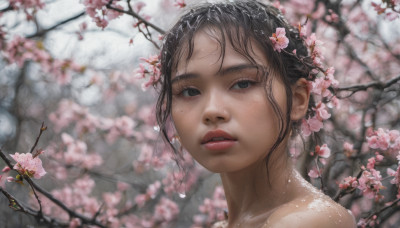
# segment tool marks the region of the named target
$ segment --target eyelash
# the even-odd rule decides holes
[[[249,88],[259,83],[259,82],[252,79],[244,78],[240,78],[232,83],[232,85],[228,88],[236,90],[244,90]],[[175,91],[180,91],[176,93],[175,94],[180,97],[184,97],[188,98],[193,97],[201,93],[200,92],[200,91],[194,87],[190,86],[182,85],[175,89]],[[232,88],[235,86],[239,84],[244,82],[249,84],[247,87],[243,88]],[[192,96],[188,95],[184,95],[185,92],[189,92],[191,90],[196,90],[194,91],[198,94]]]
[[[234,90],[239,90],[248,89],[250,87],[255,85],[259,83],[259,82],[252,79],[246,78],[241,78],[237,80],[232,84],[233,85],[229,88],[232,89],[233,89],[234,86],[244,82],[249,83],[249,86],[245,88],[240,88],[240,87]]]

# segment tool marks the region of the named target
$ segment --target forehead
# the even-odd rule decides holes
[[[249,41],[244,44],[240,41],[236,40],[234,36],[230,36],[223,32],[213,28],[206,27],[196,32],[192,39],[184,43],[178,53],[176,68],[172,72],[172,77],[178,74],[189,72],[196,69],[209,70],[210,68],[219,70],[224,67],[241,64],[248,64],[261,65],[268,68],[268,62],[265,54],[260,46],[253,39],[249,39]]]

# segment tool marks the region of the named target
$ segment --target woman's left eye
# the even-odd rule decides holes
[[[235,89],[244,89],[248,88],[254,84],[256,83],[254,81],[246,80],[242,80],[237,82],[230,88]]]

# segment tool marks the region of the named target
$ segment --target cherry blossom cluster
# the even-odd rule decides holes
[[[400,151],[398,155],[397,154],[398,165],[397,163],[397,168],[398,169],[394,170],[390,168],[387,168],[387,174],[394,178],[389,182],[392,184],[396,186],[397,188],[397,193],[398,193],[396,197],[399,199],[400,199]]]
[[[386,19],[390,21],[396,20],[396,19],[400,18],[400,1],[396,0],[382,0],[377,3],[373,2],[371,4],[374,8],[376,12],[380,15],[380,14],[384,14]]]
[[[155,85],[159,82],[161,75],[160,69],[161,65],[160,60],[160,55],[154,55],[147,58],[141,58],[139,59],[145,62],[139,64],[139,68],[135,70],[136,75],[135,73],[137,79],[143,79],[147,78],[145,82],[142,83],[142,88],[144,91],[151,86]]]
[[[379,191],[385,188],[382,183],[382,175],[375,167],[377,163],[381,162],[386,158],[380,153],[375,151],[375,156],[368,159],[368,162],[366,166],[362,166],[362,172],[360,177],[358,178],[350,176],[346,178],[339,184],[339,188],[346,191],[351,191],[356,188],[360,190],[364,196],[370,199],[374,198],[375,200],[379,200],[383,198],[383,194],[382,196]],[[394,157],[395,156],[398,162],[395,170],[388,168],[386,172],[389,177],[392,177],[390,183],[397,187],[397,198],[400,198],[400,173],[399,169],[400,161],[400,146],[399,148],[400,135],[397,130],[385,130],[381,128],[373,132],[370,128],[367,133],[367,142],[370,149],[379,150],[383,153],[388,153]],[[353,150],[352,146],[348,146],[344,150]]]
[[[144,19],[148,21],[149,20],[151,19],[151,16],[145,13],[141,10],[146,6],[146,3],[142,1],[138,1],[134,3],[132,7],[133,11],[139,15]],[[134,29],[139,27],[139,31],[141,31],[139,26],[142,24],[141,28],[142,28],[146,29],[144,24],[141,23],[144,22],[140,20],[136,20],[136,23],[133,24]]]
[[[75,130],[80,134],[88,132],[94,132],[97,130],[101,130],[107,133],[106,140],[109,144],[114,143],[117,138],[121,136],[129,138],[134,136],[135,134],[134,128],[136,125],[135,121],[131,118],[127,116],[123,116],[115,118],[115,119],[99,117],[94,115],[89,112],[88,108],[83,107],[76,103],[70,100],[62,100],[59,104],[59,106],[57,110],[49,115],[50,121],[54,124],[54,128],[57,133],[72,123],[75,123]]]
[[[159,181],[157,181],[152,184],[149,185],[146,191],[146,193],[137,195],[135,198],[135,201],[139,208],[143,207],[147,201],[151,200],[149,199],[154,199],[159,191],[161,186],[161,182]]]
[[[101,72],[92,71],[89,72],[91,78],[88,86],[97,86],[101,91],[102,89],[103,99],[108,102],[113,101],[116,96],[123,91],[126,90],[128,85],[132,85],[137,86],[137,81],[133,74],[128,72],[120,71],[113,71],[112,73],[108,74]]]
[[[32,61],[40,64],[41,68],[44,72],[49,73],[55,77],[58,83],[63,85],[71,82],[71,72],[83,73],[87,69],[83,66],[77,64],[73,61],[68,59],[64,60],[54,59],[45,49],[42,42],[24,38],[19,36],[15,36],[6,46],[3,50],[5,59],[10,63],[15,63],[21,68],[26,61]]]
[[[374,215],[369,219],[362,218],[358,221],[357,226],[362,228],[371,227],[376,227],[374,226],[379,225],[379,221],[377,221],[377,215]]]
[[[162,197],[158,204],[157,204],[155,208],[153,217],[155,222],[158,223],[166,223],[170,222],[176,218],[180,211],[178,205],[173,201],[165,197]]]
[[[163,189],[166,194],[171,196],[172,195],[177,192],[182,198],[186,197],[186,192],[190,191],[197,181],[198,180],[199,172],[195,167],[192,167],[189,173],[189,170],[185,171],[173,172],[169,172],[166,177],[162,180],[163,185]]]
[[[62,139],[62,144],[60,149],[53,145],[48,148],[48,152],[49,156],[58,161],[58,165],[63,164],[63,165],[59,167],[63,167],[66,165],[70,165],[83,168],[84,169],[91,169],[94,167],[99,166],[104,162],[100,154],[94,153],[89,153],[88,151],[87,144],[81,140],[77,140],[73,139],[73,137],[66,133],[62,133],[61,137]],[[62,170],[58,169],[61,176]]]
[[[212,199],[208,198],[204,199],[203,204],[199,206],[199,210],[202,214],[194,215],[193,219],[194,225],[193,223],[193,227],[204,227],[204,226],[208,227],[214,223],[216,221],[221,221],[226,219],[225,212],[226,207],[227,209],[227,204],[224,191],[222,187],[223,186],[217,186],[214,191]]]
[[[326,102],[330,107],[339,106],[338,99],[333,95],[329,89],[332,88],[337,87],[339,83],[334,77],[334,73],[335,71],[333,67],[329,67],[325,70],[321,70],[323,66],[322,62],[324,58],[322,54],[323,50],[323,42],[317,39],[315,33],[313,33],[308,37],[305,36],[306,30],[303,26],[299,24],[298,28],[300,36],[305,39],[305,43],[309,50],[309,54],[313,62],[314,71],[320,70],[322,74],[318,74],[314,81],[310,81],[308,85],[310,90],[317,102],[316,107],[312,107],[314,115],[310,116],[306,119],[302,119],[301,128],[302,135],[307,136],[311,135],[314,132],[319,132],[322,127],[323,129],[323,121],[329,119],[331,115],[327,109]],[[288,46],[289,40],[286,36],[286,32],[284,28],[279,28],[269,37],[275,51],[280,52]],[[291,54],[296,55],[296,50]],[[331,17],[336,18],[332,14]],[[300,57],[298,61],[302,61]]]
[[[186,4],[185,0],[175,0],[174,5],[175,6],[180,7],[178,8],[182,8],[186,7]]]
[[[17,153],[9,155],[17,162],[13,167],[14,170],[18,171],[19,174],[16,177],[8,176],[11,169],[9,166],[5,166],[2,170],[3,175],[0,175],[0,186],[4,185],[4,181],[22,183],[23,179],[21,178],[25,177],[39,179],[43,177],[46,173],[42,165],[42,161],[38,156],[44,152],[43,150],[38,150],[35,154],[29,153],[21,153],[15,152]]]
[[[383,199],[383,195],[380,194],[380,190],[384,189],[384,186],[382,184],[382,177],[379,171],[375,169],[375,163],[383,160],[383,156],[377,153],[375,157],[368,159],[367,167],[362,166],[362,172],[360,177],[358,178],[350,176],[345,178],[339,185],[340,189],[350,192],[357,188],[357,189],[361,190],[362,194],[369,199],[374,199],[377,201]]]
[[[309,116],[307,119],[302,119],[301,130],[303,135],[308,136],[315,132],[319,132],[323,127],[323,121],[329,119],[331,115],[326,108],[339,107],[339,100],[333,95],[329,89],[337,87],[339,83],[334,77],[334,73],[335,71],[333,67],[328,67],[327,69],[318,74],[314,81],[310,81],[308,85],[310,89],[311,94],[313,94],[313,98],[317,101],[317,106],[312,108],[314,115]],[[311,34],[311,36],[306,39],[306,43],[309,49],[310,55],[313,61],[314,65],[318,68],[322,68],[322,61],[324,58],[321,53],[322,53],[322,42],[316,39],[315,34]]]
[[[326,159],[330,157],[331,153],[330,148],[326,145],[328,144],[324,144],[321,146],[317,145],[315,148],[315,151],[311,152],[310,155],[312,156],[316,156],[315,159],[315,166],[309,171],[308,176],[312,178],[318,178],[321,176],[322,172],[323,171],[321,166],[318,164],[326,165]]]
[[[3,187],[4,186],[4,182],[7,180],[9,182],[14,181],[14,178],[13,177],[9,177],[8,174],[10,170],[11,170],[9,166],[5,166],[2,170],[1,173],[2,171],[2,175],[0,175],[0,187]]]
[[[119,5],[120,0],[108,1],[110,0],[83,0],[83,3],[86,9],[86,13],[91,17],[98,27],[104,28],[108,26],[109,21],[117,18],[123,14],[115,10],[109,9],[107,9],[106,5],[110,4],[111,7],[123,10],[123,6]]]
[[[33,19],[34,14],[39,10],[44,8],[45,6],[45,4],[43,0],[9,0],[10,6],[14,8],[15,9],[22,9],[26,15],[26,17],[28,21]]]
[[[377,128],[379,129],[375,131],[372,131],[372,129],[368,129],[367,134],[367,140],[368,146],[372,149],[378,149],[383,151],[396,152],[400,151],[400,132],[396,130],[386,130],[381,128]]]

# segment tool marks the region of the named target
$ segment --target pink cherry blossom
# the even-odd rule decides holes
[[[177,204],[173,201],[165,197],[162,197],[158,204],[156,206],[154,212],[154,218],[156,221],[163,222],[169,222],[176,218],[179,213],[179,208]]]
[[[11,170],[9,166],[5,166],[2,170],[3,173],[6,173]]]
[[[132,7],[136,13],[139,13],[142,9],[142,8],[146,6],[146,3],[142,1],[137,1],[137,3],[136,1]]]
[[[349,176],[342,180],[343,181],[339,184],[339,188],[345,190],[351,190],[357,187],[358,185],[357,178],[352,176]]]
[[[15,178],[11,177],[7,177],[6,180],[7,178],[7,182],[14,182],[15,180]]]
[[[382,178],[379,171],[378,171],[374,169],[370,169],[370,171],[365,170],[363,171],[361,176],[358,180],[359,184],[358,189],[360,189],[363,193],[363,195],[370,199],[374,198],[379,198],[379,191],[384,188],[381,182]]]
[[[197,227],[199,226],[204,227],[204,226],[209,227],[213,222],[218,221],[225,220],[225,212],[224,212],[227,207],[227,204],[224,192],[222,186],[217,186],[214,191],[212,198],[207,198],[203,200],[203,204],[199,206],[199,211],[203,214],[198,214],[194,216],[193,215],[193,220]]]
[[[319,177],[320,175],[320,174],[317,169],[312,169],[308,172],[308,176],[311,178],[315,178],[314,179]]]
[[[396,171],[390,168],[387,168],[387,174],[390,176],[394,177],[390,182],[390,183],[395,185],[399,187],[400,187],[400,167],[399,165]]]
[[[42,161],[38,158],[40,157],[32,157],[32,153],[21,153],[21,154],[17,152],[16,154],[10,155],[17,163],[15,164],[13,168],[19,171],[22,175],[27,175],[25,176],[36,178],[34,179],[39,179],[46,174],[46,172],[43,168],[42,165]]]
[[[322,146],[317,145],[315,148],[315,154],[323,158],[327,158],[330,157],[331,153],[330,149],[328,148],[327,144],[323,144]]]
[[[326,105],[324,103],[320,102],[312,109],[315,111],[316,115],[317,118],[321,120],[325,120],[330,118],[331,116],[331,115],[326,109]]]
[[[138,67],[135,71],[135,77],[139,79],[146,79],[147,77],[147,81],[143,82],[142,85],[142,89],[143,91],[147,90],[150,86],[152,86],[156,85],[159,81],[161,77],[160,66],[161,68],[160,61],[160,56],[158,55],[154,55],[147,58],[140,58],[140,60],[146,62],[143,64],[139,64],[139,69]]]
[[[174,6],[176,6],[180,8],[182,8],[186,7],[186,5],[185,0],[175,0]]]
[[[306,44],[308,47],[310,51],[311,57],[313,61],[313,63],[317,66],[322,66],[322,61],[324,58],[322,55],[323,50],[322,49],[323,42],[319,40],[317,40],[315,33],[312,33],[306,40]]]
[[[306,120],[304,119],[303,118],[301,128],[303,136],[307,136],[311,135],[312,132],[319,132],[320,130],[323,126],[322,120],[317,117],[317,115]]]
[[[281,50],[287,47],[289,43],[289,39],[286,36],[285,28],[278,27],[277,29],[276,27],[276,32],[272,34],[272,37],[269,37],[270,41],[272,42],[273,48],[276,51],[281,52]]]
[[[331,81],[325,79],[327,78],[324,77],[319,77],[315,79],[311,84],[312,85],[311,92],[315,94],[320,95],[323,97],[327,97],[331,95],[331,91],[330,93],[329,88],[331,85]]]
[[[137,207],[142,208],[148,200],[148,198],[149,198],[147,194],[140,194],[135,197],[135,203],[139,206]]]
[[[390,134],[390,131],[379,128],[378,130],[373,132],[370,136],[367,136],[367,138],[368,146],[373,149],[377,149],[386,150],[390,148],[397,147],[397,141],[398,135],[397,137],[395,136],[399,134],[395,131]]]

